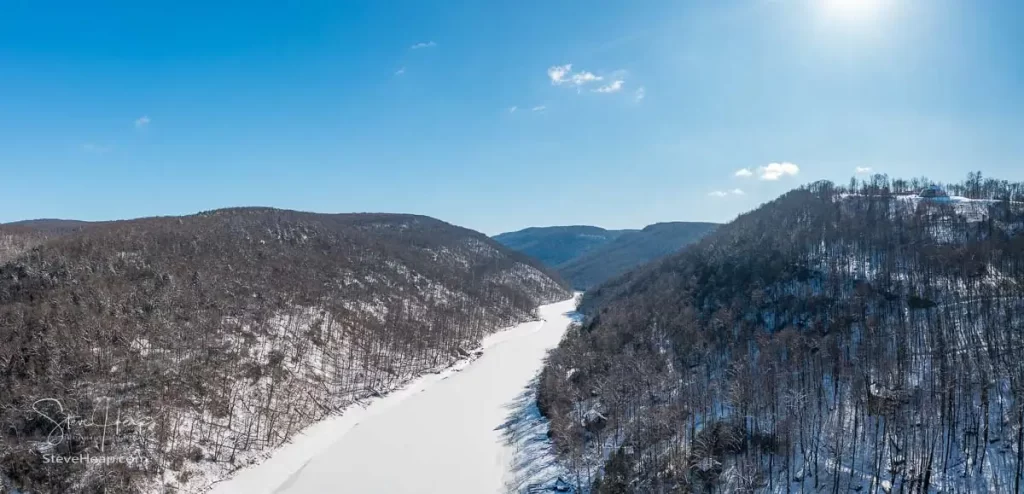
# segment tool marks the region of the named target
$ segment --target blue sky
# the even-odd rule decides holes
[[[895,176],[956,180],[975,169],[1000,178],[1024,181],[1024,7],[1013,1],[979,0],[807,0],[586,2],[392,1],[335,2],[5,2],[0,28],[0,222],[39,217],[106,219],[189,213],[226,206],[261,205],[325,212],[381,211],[425,214],[491,234],[535,225],[588,224],[617,228],[674,220],[725,221],[800,184],[824,178],[845,182],[861,167]]]

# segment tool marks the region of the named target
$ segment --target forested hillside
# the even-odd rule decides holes
[[[42,219],[38,220],[29,220],[0,224],[0,264],[52,237],[70,234],[78,231],[93,223],[71,220]]]
[[[1024,257],[1024,184],[985,179],[974,173],[966,182],[945,187],[955,197],[917,197],[928,180],[890,180],[883,175],[844,188],[822,181],[788,193],[722,227],[693,246],[588,292],[580,308],[586,316],[553,354],[541,378],[539,406],[549,418],[558,450],[582,487],[601,493],[713,492],[1020,492],[1024,459]]]
[[[490,331],[533,318],[536,305],[570,297],[567,287],[544,267],[478,233],[423,216],[373,214],[325,215],[259,208],[211,211],[192,216],[141,219],[94,225],[72,233],[19,243],[0,267],[0,340],[0,480],[33,493],[199,492],[215,479],[281,444],[301,428],[355,403],[390,390],[417,375],[441,369],[468,355]],[[52,463],[45,455],[90,455],[92,462]],[[121,462],[97,463],[95,458],[121,458]]]
[[[556,270],[577,289],[584,290],[610,279],[640,265],[676,251],[685,246],[698,240],[718,226],[712,223],[686,222],[668,222],[649,225],[641,230],[606,230],[596,227],[584,226],[530,228],[520,231],[496,235],[494,239],[513,249],[518,250],[541,261]]]
[[[513,232],[503,233],[492,237],[497,241],[510,248],[524,253],[551,267],[556,268],[616,239],[621,235],[634,230],[608,230],[594,226],[555,226],[553,227],[533,227]]]
[[[13,258],[22,253],[43,242],[47,237],[47,235],[25,227],[17,226],[0,225],[0,263]]]

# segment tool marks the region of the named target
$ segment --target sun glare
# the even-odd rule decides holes
[[[881,9],[885,0],[819,0],[824,4],[824,9],[829,16],[848,19],[860,19],[872,17]]]

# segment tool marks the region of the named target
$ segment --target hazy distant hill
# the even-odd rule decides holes
[[[56,234],[68,233],[80,230],[90,225],[99,224],[91,222],[75,220],[43,218],[45,219],[40,219],[24,220],[1,224],[0,227],[8,226],[9,227],[22,227],[45,233]]]
[[[588,289],[640,265],[677,251],[683,247],[695,242],[714,230],[719,225],[712,223],[688,222],[668,222],[649,225],[640,231],[626,231],[611,242],[589,251],[557,268],[562,276],[579,289]]]
[[[536,305],[570,297],[570,291],[547,267],[478,233],[423,216],[383,214],[318,214],[262,208],[239,208],[181,217],[152,218],[96,224],[72,233],[42,239],[0,263],[0,468],[0,478],[25,492],[81,493],[196,492],[220,475],[281,444],[301,428],[358,401],[389,390],[422,373],[442,368],[467,355],[488,332],[532,318]],[[140,461],[107,465],[46,463],[40,453],[100,455],[129,456]],[[116,432],[96,425],[108,416],[123,421]],[[0,227],[23,239],[27,226]],[[62,424],[63,438],[52,435],[54,424]]]
[[[577,289],[587,289],[644,263],[676,251],[685,246],[698,240],[718,226],[712,223],[686,222],[668,222],[650,225],[641,230],[607,230],[591,226],[577,226],[530,228],[515,232],[500,234],[493,238],[509,247],[534,257],[554,268]]]
[[[499,234],[492,238],[508,247],[526,254],[538,260],[551,267],[556,268],[616,239],[622,234],[634,230],[608,230],[593,226],[555,226],[551,227],[533,227],[518,231]]]

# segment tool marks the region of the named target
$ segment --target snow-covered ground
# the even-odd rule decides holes
[[[485,338],[482,356],[443,373],[426,376],[387,396],[309,427],[263,462],[237,472],[234,477],[213,487],[213,494],[299,493],[304,494],[343,492],[402,494],[433,492],[479,494],[522,489],[524,451],[515,439],[524,435],[509,431],[510,424],[518,423],[517,414],[523,413],[523,401],[549,350],[557,345],[570,322],[570,312],[575,309],[575,298],[539,308],[542,321],[528,322]],[[537,428],[538,422],[534,417],[530,427]],[[533,462],[550,463],[534,457]],[[538,479],[534,471],[527,476]]]

